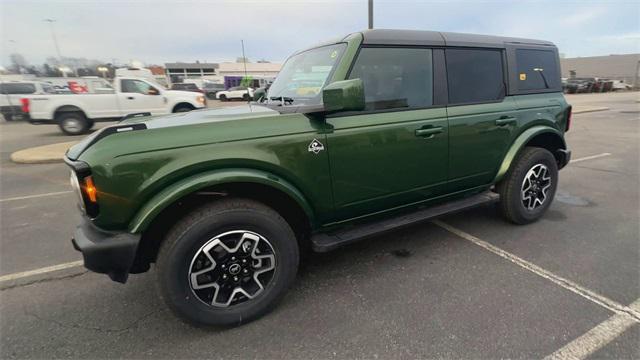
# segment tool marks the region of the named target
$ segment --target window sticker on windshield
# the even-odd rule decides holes
[[[335,50],[331,52],[330,56],[331,58],[335,58],[337,55],[337,50]]]
[[[521,73],[519,74],[519,78],[521,81],[525,81],[527,77],[526,73]]]

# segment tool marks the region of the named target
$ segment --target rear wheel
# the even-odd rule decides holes
[[[64,112],[56,117],[56,119],[62,132],[68,135],[80,135],[85,133],[89,130],[90,126],[90,122],[82,113],[78,112]]]
[[[216,93],[214,92],[210,92],[206,93],[207,98],[211,100],[215,100],[216,98]]]
[[[208,325],[229,326],[249,322],[269,312],[283,296],[295,279],[299,260],[299,251],[295,236],[289,225],[277,212],[262,204],[251,200],[237,199],[225,199],[205,206],[189,214],[172,229],[163,243],[157,259],[159,288],[162,296],[170,308],[179,316],[189,322]]]
[[[547,210],[554,198],[558,182],[558,173],[557,164],[553,155],[547,149],[532,147],[527,147],[522,152],[505,178],[496,188],[501,196],[500,208],[506,219],[517,224],[527,224],[538,220]]]
[[[250,99],[250,98],[249,94],[243,94],[242,98],[244,102],[245,101],[249,101]]]

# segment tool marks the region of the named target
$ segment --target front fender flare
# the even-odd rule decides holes
[[[129,233],[138,233],[144,231],[158,214],[167,207],[183,197],[201,189],[212,186],[227,183],[236,183],[240,182],[249,183],[256,183],[273,187],[283,192],[292,198],[303,210],[310,221],[314,221],[313,210],[304,196],[295,186],[278,176],[264,171],[252,169],[223,169],[204,172],[184,179],[175,183],[164,189],[155,195],[140,208],[129,225]]]
[[[511,145],[503,159],[496,176],[493,182],[494,184],[500,181],[506,174],[517,156],[520,152],[530,140],[539,135],[546,133],[550,133],[556,135],[560,138],[565,149],[566,149],[566,143],[561,132],[551,127],[538,125],[527,129],[521,133]]]

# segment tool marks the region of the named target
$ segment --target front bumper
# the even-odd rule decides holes
[[[564,167],[570,162],[572,153],[571,150],[567,149],[559,149],[558,151],[557,149],[558,161],[558,169],[562,169]]]
[[[77,226],[72,243],[74,248],[82,253],[84,260],[84,264],[86,268],[95,272],[107,274],[113,281],[125,283],[128,277],[131,268],[133,264],[140,239],[140,235],[132,234],[124,232],[109,232],[99,229],[90,222],[89,218],[83,217],[81,224]]]

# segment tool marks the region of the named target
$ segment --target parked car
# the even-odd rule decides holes
[[[10,82],[0,82],[0,112],[6,121],[18,120],[26,118],[28,114],[23,112],[21,99],[26,95],[51,94],[57,93],[54,87],[50,84],[39,81],[12,81]]]
[[[624,82],[624,80],[614,80],[613,83],[612,91],[619,91],[630,90],[632,89],[632,85],[630,85]]]
[[[160,115],[178,112],[184,112],[205,107],[207,102],[203,95],[185,91],[166,90],[161,86],[147,79],[131,77],[115,78],[114,87],[111,93],[95,93],[49,96],[32,96],[23,99],[23,110],[29,114],[31,124],[49,124],[58,125],[63,132],[68,135],[76,135],[86,133],[93,125],[95,121],[102,121],[117,120],[127,115],[137,113],[148,113],[152,115]]]
[[[166,116],[133,118],[98,131],[68,151],[65,160],[70,167],[72,187],[78,192],[83,218],[73,237],[73,246],[83,254],[85,267],[124,283],[131,273],[146,272],[154,262],[160,293],[172,311],[189,322],[213,325],[237,325],[258,318],[274,308],[294,282],[301,254],[305,249],[324,252],[395,229],[482,204],[497,202],[504,217],[513,224],[527,224],[542,218],[552,202],[558,185],[558,172],[572,157],[564,136],[570,127],[571,109],[562,94],[558,50],[551,42],[490,36],[404,30],[369,30],[348,35],[340,40],[296,53],[287,60],[269,91],[268,99],[259,103]],[[299,87],[308,87],[307,78],[321,82],[318,93],[298,92]]]
[[[175,83],[171,85],[171,90],[189,91],[203,93],[203,90],[197,87],[197,85],[192,83]]]
[[[569,94],[580,93],[588,93],[592,92],[596,81],[594,78],[576,78],[572,79],[568,79],[564,87],[564,91]]]
[[[216,95],[218,92],[223,91],[225,90],[224,85],[225,84],[221,84],[209,82],[205,82],[204,84],[203,91],[208,99],[214,100],[217,98]]]
[[[254,93],[254,89],[250,87],[239,86],[235,87],[232,87],[227,90],[219,91],[216,94],[216,98],[221,101],[236,100],[240,100],[249,101],[253,99]]]

